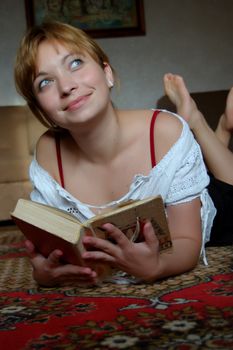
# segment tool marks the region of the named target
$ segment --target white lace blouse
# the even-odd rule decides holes
[[[33,190],[30,196],[32,200],[53,206],[62,209],[71,213],[82,222],[95,215],[92,210],[93,208],[101,210],[113,207],[124,201],[131,199],[142,199],[151,196],[160,194],[162,197],[166,206],[190,201],[199,196],[202,204],[201,209],[202,230],[203,236],[201,252],[206,263],[204,244],[209,240],[212,225],[216,212],[215,208],[206,188],[209,182],[209,179],[199,146],[195,140],[186,122],[176,114],[172,114],[182,122],[183,128],[180,137],[167,153],[154,168],[153,167],[147,176],[139,174],[135,175],[132,181],[129,191],[122,197],[112,202],[103,204],[102,206],[93,206],[80,201],[60,186],[38,163],[35,156],[30,165],[30,178],[33,185]]]

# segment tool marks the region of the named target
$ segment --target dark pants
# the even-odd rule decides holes
[[[205,246],[218,246],[233,245],[233,186],[216,179],[210,174],[210,183],[208,187],[208,190],[211,197],[217,210],[217,213],[213,223],[213,226],[211,232],[211,236],[210,241]]]

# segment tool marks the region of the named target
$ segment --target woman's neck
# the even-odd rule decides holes
[[[112,109],[106,114],[95,119],[91,121],[91,125],[87,127],[83,128],[78,127],[77,130],[69,131],[75,143],[77,144],[79,157],[80,156],[93,163],[107,163],[112,161],[116,156],[121,149],[122,131],[121,126],[119,120],[119,111]]]

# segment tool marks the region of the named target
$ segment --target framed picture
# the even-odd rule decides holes
[[[128,36],[141,35],[145,35],[144,5],[142,0],[25,0],[26,14],[27,23],[28,27],[39,24],[46,21],[51,20],[59,21],[67,23],[84,30],[90,35],[95,38]]]

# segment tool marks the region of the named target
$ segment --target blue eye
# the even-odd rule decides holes
[[[43,79],[39,84],[39,89],[42,89],[46,86],[51,82],[49,79]]]
[[[83,61],[82,60],[77,58],[78,59],[75,59],[71,62],[70,67],[71,65],[71,69],[75,69],[79,68],[79,67],[82,63]]]

